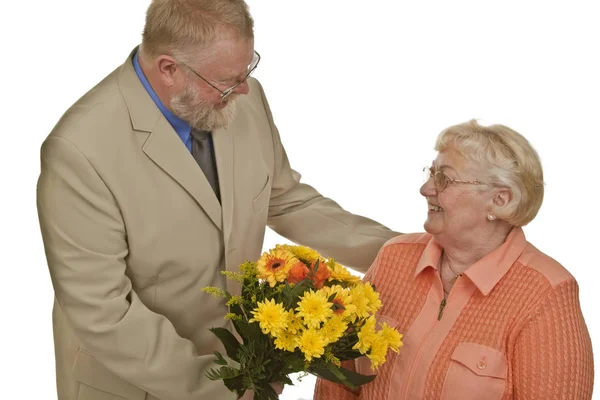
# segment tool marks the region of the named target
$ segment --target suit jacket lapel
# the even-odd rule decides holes
[[[222,230],[223,226],[221,206],[205,176],[202,171],[172,127],[155,104],[137,77],[131,60],[136,48],[123,65],[119,73],[119,85],[125,101],[129,110],[134,130],[150,133],[142,148],[143,152],[155,163],[183,187],[198,203],[217,227]],[[223,185],[220,192],[223,193]]]
[[[181,140],[173,130],[167,119],[162,118],[148,138],[143,147],[144,153],[154,162],[182,186],[197,202],[205,211],[218,228],[222,230],[222,222],[221,207],[211,186],[200,168]]]
[[[223,221],[223,229],[225,242],[227,247],[228,241],[231,231],[233,215],[234,199],[233,195],[234,179],[233,173],[234,169],[233,142],[233,132],[226,129],[216,129],[212,134],[216,160],[221,198],[221,202]]]

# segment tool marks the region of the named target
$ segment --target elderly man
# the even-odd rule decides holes
[[[222,383],[210,381],[204,374],[214,365],[212,352],[221,348],[209,328],[225,325],[226,305],[200,291],[208,285],[238,290],[220,274],[224,270],[235,270],[240,263],[260,257],[266,225],[295,242],[310,246],[364,272],[386,240],[398,234],[373,221],[347,212],[309,186],[301,183],[299,174],[291,169],[260,83],[249,77],[261,60],[254,48],[252,19],[243,0],[154,0],[149,7],[141,45],[133,50],[124,63],[79,100],[66,112],[44,143],[41,152],[41,173],[38,185],[38,213],[55,296],[53,318],[59,400],[164,400],[235,399]]]

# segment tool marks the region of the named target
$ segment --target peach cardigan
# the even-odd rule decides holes
[[[504,244],[474,264],[459,277],[449,294],[446,304],[442,307],[443,291],[437,268],[443,248],[428,234],[403,235],[389,241],[381,250],[364,279],[375,283],[384,304],[378,318],[396,327],[404,336],[404,344],[398,356],[390,351],[375,380],[354,393],[339,385],[318,379],[315,391],[315,400],[360,399],[380,400],[389,399],[462,399],[509,399],[546,400],[591,399],[593,384],[593,357],[590,337],[580,308],[577,282],[562,266],[527,242],[522,229],[514,227]],[[371,373],[368,360],[364,358],[345,366],[363,373]]]

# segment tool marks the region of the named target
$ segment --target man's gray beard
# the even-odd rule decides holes
[[[177,116],[187,122],[195,129],[209,132],[219,128],[224,128],[230,123],[234,116],[237,94],[231,94],[225,107],[219,110],[208,104],[203,100],[191,84],[187,84],[182,92],[172,97],[170,104],[172,110]]]

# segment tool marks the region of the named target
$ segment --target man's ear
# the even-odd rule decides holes
[[[166,55],[160,55],[155,61],[155,67],[159,78],[167,87],[173,86],[175,82],[175,78],[177,71],[181,66],[175,59],[170,56]]]

